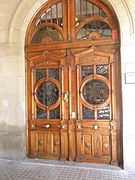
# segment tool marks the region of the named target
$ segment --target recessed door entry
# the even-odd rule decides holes
[[[38,157],[42,158],[86,162],[95,162],[111,164],[118,164],[121,160],[120,154],[121,150],[118,146],[121,137],[120,132],[120,104],[117,100],[120,95],[120,88],[116,86],[117,77],[119,68],[118,56],[119,52],[119,44],[118,39],[113,40],[113,30],[117,32],[117,24],[113,17],[112,13],[108,7],[99,1],[86,0],[76,1],[56,0],[47,2],[34,17],[28,29],[26,39],[26,71],[27,125],[27,153],[30,158]]]

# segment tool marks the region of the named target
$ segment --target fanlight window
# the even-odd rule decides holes
[[[80,29],[77,34],[76,39],[89,39],[94,40],[102,38],[111,37],[112,37],[112,31],[110,27],[103,21],[95,20],[96,21],[91,21],[87,23],[83,26]]]
[[[112,39],[112,29],[117,29],[117,26],[113,21],[112,15],[106,10],[106,6],[102,5],[96,1],[90,0],[75,0],[75,8],[71,9],[71,17],[73,12],[74,17],[70,23],[69,15],[68,14],[70,13],[68,9],[69,8],[68,3],[67,1],[57,0],[54,1],[48,1],[38,13],[33,20],[32,27],[30,28],[31,30],[29,34],[28,43],[31,44],[46,44],[58,42],[71,40],[71,33],[72,35],[72,39],[81,40],[88,39],[94,41],[92,40],[107,39]]]
[[[42,28],[41,28],[36,32],[32,38],[31,43],[32,44],[37,44],[41,43],[44,44],[48,44],[50,42],[58,41],[62,41],[62,36],[59,31],[54,28],[50,27],[44,27]]]
[[[99,8],[99,7],[92,3],[88,0],[76,0],[76,20],[75,18],[76,22],[76,27],[78,26],[83,19],[90,17],[94,17],[99,16],[105,18],[107,18],[106,14],[104,13],[102,9]]]
[[[41,24],[48,23],[52,23],[56,24],[62,28],[63,28],[63,22],[62,7],[62,2],[61,2],[54,4],[54,5],[41,14],[41,15],[37,20],[35,24],[35,28],[36,27]]]

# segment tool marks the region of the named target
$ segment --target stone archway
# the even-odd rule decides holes
[[[109,0],[110,3],[115,11],[117,16],[119,20],[121,33],[121,48],[122,66],[122,70],[123,74],[122,75],[123,79],[122,83],[123,83],[123,88],[126,86],[124,84],[125,83],[124,74],[125,67],[125,63],[129,62],[133,62],[132,57],[133,59],[132,53],[133,55],[133,48],[132,50],[133,41],[135,38],[133,32],[134,34],[134,23],[132,15],[130,3],[126,3],[126,1],[125,0],[121,0],[112,2],[113,1]],[[28,0],[24,0],[14,15],[12,19],[12,22],[10,26],[9,41],[11,47],[13,44],[17,46],[19,45],[19,49],[20,61],[23,62],[22,75],[24,78],[24,47],[25,35],[27,27],[33,15],[38,9],[45,1],[40,0],[36,1],[34,0],[30,2]],[[126,106],[126,102],[130,102],[126,99],[128,99],[126,95],[126,91],[123,89],[123,94],[124,94],[123,101],[123,108],[126,109],[125,106]],[[124,157],[125,163],[127,162],[127,165],[125,164],[125,168],[128,164],[130,160],[127,160],[128,154],[127,150],[125,148],[124,153]],[[126,126],[127,117],[125,113],[123,115],[124,122],[123,122]],[[124,134],[128,135],[127,134],[129,129],[125,128],[124,129]],[[129,146],[126,142],[128,141],[124,140],[124,146]],[[131,52],[129,56],[124,52],[128,51]],[[24,79],[23,81],[23,86],[24,88]],[[24,104],[25,99],[24,97],[23,102]],[[24,90],[25,91],[23,87],[23,93],[24,95]],[[130,59],[129,61],[126,59]]]

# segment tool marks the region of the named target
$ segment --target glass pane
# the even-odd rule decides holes
[[[82,80],[87,77],[93,74],[93,65],[89,65],[91,66],[81,66],[81,78]]]
[[[55,69],[57,68],[51,68],[49,69],[48,70],[48,76],[49,78],[53,78],[59,81],[59,68]]]
[[[87,83],[86,84],[83,89],[83,92],[82,93],[85,100],[89,103],[93,105],[98,105],[103,103],[108,99],[109,95],[109,91],[107,85],[103,82],[99,80],[92,80]]]
[[[37,69],[36,72],[36,82],[41,79],[44,78],[46,78],[46,69]]]
[[[59,95],[59,91],[57,87],[54,83],[50,82],[43,82],[38,88],[36,94],[37,98],[41,104],[42,103],[44,105],[49,106],[55,103],[56,103],[57,99],[58,101]]]
[[[36,118],[39,119],[46,119],[47,115],[46,114],[46,110],[44,110],[40,108],[37,106],[36,107]]]
[[[110,119],[110,109],[109,105],[99,110],[97,110],[97,119]]]
[[[87,23],[81,28],[77,34],[76,40],[77,39],[88,39],[90,34],[94,32],[98,32],[96,33],[98,34],[100,38],[111,37],[112,37],[112,31],[110,27],[104,22],[102,21],[98,21],[98,20],[96,21],[91,21]],[[94,38],[93,40],[95,40]]]
[[[88,3],[87,1],[87,12],[88,16],[87,14],[88,17],[92,16],[92,8],[93,4],[92,3]]]
[[[41,16],[41,23],[45,23],[45,14],[44,12]]]
[[[50,27],[43,27],[45,28],[41,28],[37,31],[35,33],[32,38],[31,42],[32,44],[41,43],[43,38],[46,37],[50,38],[52,41],[62,41],[62,36],[59,31],[54,28]]]
[[[82,111],[83,119],[94,119],[94,110],[93,110],[86,108],[83,104],[82,106]]]
[[[50,8],[46,11],[47,19],[47,23],[50,23],[51,21],[51,8]]]
[[[52,22],[56,24],[57,23],[56,14],[56,5],[55,5],[53,6],[52,7]]]
[[[49,111],[49,119],[60,119],[60,106],[57,107],[57,108]]]
[[[83,20],[86,16],[86,1],[82,0],[81,7],[82,14],[82,18]]]
[[[99,9],[95,4],[94,7],[94,16],[99,16]]]
[[[101,75],[107,78],[108,80],[108,65],[96,65],[96,74]]]
[[[61,2],[57,4],[58,14],[58,23],[60,27],[63,27],[63,22],[62,9],[62,2]]]

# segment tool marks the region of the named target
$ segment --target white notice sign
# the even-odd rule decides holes
[[[125,79],[125,83],[128,84],[135,84],[135,72],[129,72],[127,73],[126,74]]]

